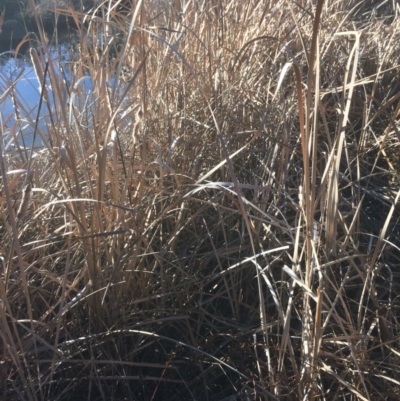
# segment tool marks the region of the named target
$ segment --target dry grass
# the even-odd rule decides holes
[[[69,82],[61,79],[59,62],[44,44],[30,54],[43,87],[43,106],[51,110],[46,133],[37,132],[45,143],[43,150],[1,150],[1,243],[0,320],[2,352],[1,389],[3,399],[20,400],[398,400],[400,396],[399,298],[400,292],[399,134],[400,7],[393,2],[323,1],[164,1],[144,0],[129,8],[117,2],[108,13],[104,3],[94,13],[83,15],[71,9],[59,11],[74,18],[79,32]],[[22,94],[14,93],[15,112],[19,111]],[[91,92],[83,91],[85,80],[91,81]]]

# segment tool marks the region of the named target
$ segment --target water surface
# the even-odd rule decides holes
[[[21,57],[10,57],[9,53],[0,56],[0,112],[0,121],[2,138],[4,147],[8,150],[15,148],[17,140],[19,146],[31,148],[33,139],[35,138],[34,148],[43,146],[43,138],[47,137],[50,126],[57,123],[57,115],[55,109],[53,92],[48,77],[46,81],[46,88],[48,95],[49,103],[41,99],[42,83],[37,76],[28,52]],[[68,68],[70,57],[68,46],[60,45],[53,48],[50,54],[52,67],[56,69],[57,79],[67,81],[67,85],[60,85],[65,92],[71,78]],[[81,80],[83,87],[79,92],[87,95],[91,90],[90,79]],[[57,94],[57,101],[65,103],[62,107],[68,107],[69,93],[63,93],[60,100],[60,94]],[[45,70],[45,66],[41,67]]]

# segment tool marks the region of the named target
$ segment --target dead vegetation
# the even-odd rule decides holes
[[[131,7],[100,5],[93,14],[83,15],[71,9],[64,11],[75,19],[79,34],[68,80],[60,79],[58,61],[44,44],[32,55],[39,78],[44,76],[54,98],[46,133],[37,132],[45,144],[44,149],[27,150],[18,145],[13,152],[1,150],[1,307],[2,395],[7,400],[371,400],[398,400],[400,396],[399,289],[399,113],[400,11],[396,2],[321,1],[161,1],[138,1]],[[91,91],[83,90],[85,80],[90,80]],[[14,94],[17,111],[20,93]],[[48,106],[44,89],[43,108]]]

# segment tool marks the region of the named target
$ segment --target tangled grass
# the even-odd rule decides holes
[[[398,400],[400,396],[399,298],[400,294],[399,119],[400,9],[396,2],[255,0],[171,1],[141,0],[130,6],[128,2],[103,3],[86,15],[72,9],[58,10],[74,20],[79,34],[69,64],[70,80],[60,80],[60,63],[43,40],[41,46],[29,53],[42,87],[43,106],[48,108],[47,132],[35,131],[45,145],[39,149],[27,149],[17,144],[20,120],[11,128],[16,138],[14,151],[1,150],[1,277],[1,392],[6,400],[290,400]],[[11,91],[17,116],[23,94]],[[84,80],[91,80],[91,91],[81,89]]]

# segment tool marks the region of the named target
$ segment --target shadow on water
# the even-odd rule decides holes
[[[4,8],[0,15],[0,54],[14,49],[18,49],[18,51],[24,52],[28,49],[29,45],[29,34],[26,26],[22,23],[14,18],[10,18],[6,19],[5,8]]]

